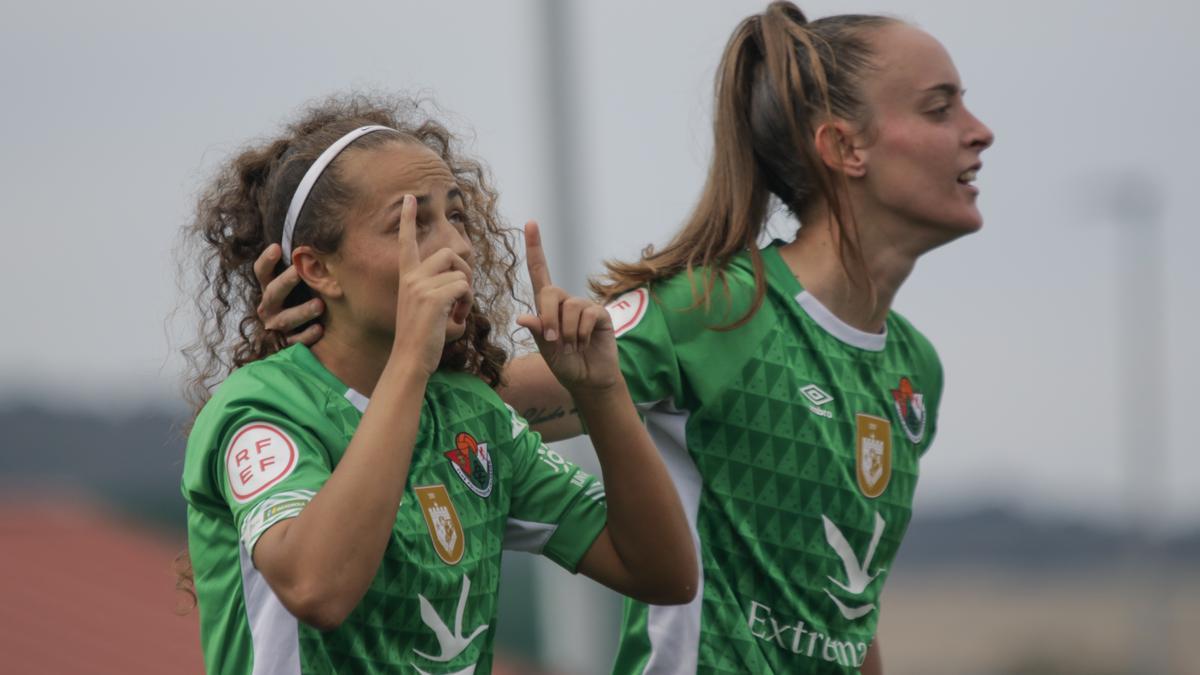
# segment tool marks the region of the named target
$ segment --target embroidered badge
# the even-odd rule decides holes
[[[610,303],[606,305],[606,309],[610,315],[612,321],[615,336],[619,337],[636,326],[644,316],[649,301],[648,292],[645,288],[638,288],[620,296]]]
[[[926,411],[921,393],[915,391],[910,380],[906,377],[902,377],[897,389],[891,390],[896,411],[906,436],[914,443],[920,443],[924,436],[926,421]]]
[[[493,486],[494,465],[485,443],[478,443],[469,433],[463,432],[456,436],[456,449],[444,453],[454,470],[470,490],[482,498],[490,497]]]
[[[435,550],[440,559],[448,565],[455,565],[462,559],[465,548],[465,537],[458,514],[444,485],[437,485],[413,487],[416,495]]]
[[[297,456],[296,445],[286,433],[274,425],[262,422],[255,422],[241,427],[234,435],[226,451],[225,462],[230,489],[234,498],[241,504],[250,501],[269,487],[278,483],[290,474],[296,468]]]
[[[884,492],[890,481],[892,466],[891,424],[888,420],[863,413],[856,413],[855,459],[857,483],[862,494],[869,498],[876,498]]]

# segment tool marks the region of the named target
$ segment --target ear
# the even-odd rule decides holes
[[[866,172],[867,148],[857,142],[857,135],[851,125],[843,120],[836,119],[820,124],[814,134],[814,144],[824,164],[829,168],[852,178],[862,178]]]
[[[292,252],[292,263],[301,279],[315,293],[327,299],[337,298],[342,295],[342,290],[338,281],[327,261],[326,256],[318,252],[309,246],[299,246]]]

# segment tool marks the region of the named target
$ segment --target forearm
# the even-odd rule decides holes
[[[299,516],[268,531],[254,551],[257,563],[264,543],[270,544],[259,566],[290,611],[308,622],[323,628],[335,626],[357,605],[374,577],[389,540],[406,482],[418,427],[426,377],[418,370],[390,362],[373,393],[372,401],[336,469]]]
[[[883,670],[882,661],[878,638],[876,637],[869,646],[867,652],[864,662],[860,670],[860,675],[883,675]]]
[[[576,405],[567,389],[557,380],[541,355],[534,353],[521,356],[509,362],[503,373],[503,385],[497,390],[502,399],[516,410],[545,441],[550,442],[576,437],[582,433],[582,425]]]
[[[614,550],[628,576],[631,588],[625,589],[629,594],[644,600],[663,603],[686,602],[694,595],[698,573],[694,544],[681,503],[657,448],[652,443],[633,405],[623,381],[616,386],[599,393],[576,393],[575,399],[585,420],[603,472],[608,509],[607,529]]]

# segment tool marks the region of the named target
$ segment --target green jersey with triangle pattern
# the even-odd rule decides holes
[[[348,445],[368,400],[339,382],[306,348],[297,345],[235,371],[219,388],[201,412],[189,437],[181,488],[188,505],[188,537],[199,603],[203,652],[209,673],[457,673],[490,672],[502,548],[539,552],[572,572],[607,522],[602,484],[546,447],[532,430],[480,379],[466,374],[436,373],[428,380],[408,481],[388,546],[372,584],[359,604],[338,629],[322,633],[290,616],[251,562],[254,544],[267,528],[285,518],[295,517],[328,479]]]
[[[876,630],[880,592],[910,518],[919,460],[933,438],[942,386],[942,369],[931,344],[900,315],[889,313],[884,333],[868,335],[842,322],[804,290],[780,256],[777,242],[762,250],[768,289],[762,305],[748,322],[732,330],[712,330],[742,316],[752,301],[755,282],[749,254],[738,255],[727,269],[728,293],[718,280],[710,308],[695,308],[691,283],[702,284],[703,272],[690,281],[684,273],[623,295],[610,304],[624,376],[678,489],[697,541],[702,570],[701,589],[691,605],[656,607],[627,600],[615,673],[856,673]]]

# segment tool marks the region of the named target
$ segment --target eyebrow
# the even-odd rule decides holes
[[[451,189],[446,196],[447,201],[463,200],[463,194],[461,189],[456,187]],[[428,204],[431,198],[427,193],[423,195],[415,195],[417,200],[418,209],[419,208]],[[388,211],[394,210],[402,206],[404,197],[403,195],[387,207]]]
[[[923,93],[938,92],[952,97],[966,92],[962,89],[958,85],[951,83],[941,83],[925,89]]]

